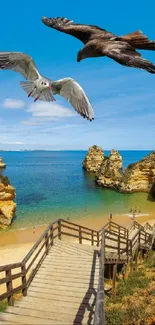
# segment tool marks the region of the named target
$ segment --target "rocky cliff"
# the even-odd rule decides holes
[[[97,171],[95,179],[97,184],[106,188],[106,187],[109,188],[117,189],[122,179],[122,172],[123,174],[122,167],[122,158],[120,154],[119,154],[117,150],[111,150],[110,155],[109,157],[105,157],[102,162],[102,163],[98,171]]]
[[[154,182],[152,185],[150,193],[155,200],[155,179]]]
[[[96,172],[99,168],[102,162],[104,157],[104,153],[102,149],[99,147],[95,145],[91,147],[90,147],[86,156],[83,162],[83,168],[89,172]]]
[[[150,192],[155,179],[155,151],[153,151],[147,156],[138,162],[129,165],[126,169],[124,173],[122,181],[120,185],[120,189],[118,189],[122,192],[130,193],[135,192]]]
[[[11,186],[7,177],[1,176],[0,177],[0,229],[4,229],[8,227],[11,223],[13,217],[15,213],[16,207],[16,205],[13,200],[14,200],[15,196],[15,189]]]
[[[124,172],[122,166],[122,158],[120,154],[119,154],[117,150],[111,150],[109,157],[100,156],[99,164],[97,166],[93,171],[96,171],[95,178],[96,183],[101,186],[105,188],[110,188],[118,190],[120,192],[126,193],[139,192],[146,192],[151,193],[155,198],[155,151],[152,152],[147,156],[138,162],[131,164],[126,168]],[[93,153],[95,152],[91,149],[86,156],[88,160],[88,165],[93,167],[93,163],[91,164],[94,160]],[[85,164],[85,167],[89,172],[91,167],[87,168],[87,164]],[[100,147],[100,154],[102,149]],[[87,161],[85,157],[86,163]]]

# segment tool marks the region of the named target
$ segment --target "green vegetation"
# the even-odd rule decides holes
[[[0,301],[0,312],[4,312],[7,306],[7,302],[6,301],[2,301],[1,303]]]
[[[138,270],[129,274],[127,279],[118,279],[117,284],[116,291],[115,295],[105,298],[106,316],[106,325],[138,325],[155,324],[155,289],[155,253],[151,252],[146,260],[138,268]]]
[[[0,175],[0,182],[7,186],[8,185],[10,185],[10,182],[7,176],[4,176]]]

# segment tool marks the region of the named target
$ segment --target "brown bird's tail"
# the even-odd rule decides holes
[[[134,32],[123,36],[121,38],[126,41],[133,47],[136,49],[151,50],[155,50],[155,41],[152,41],[147,38],[147,36],[142,33],[143,32],[139,30],[139,31]]]

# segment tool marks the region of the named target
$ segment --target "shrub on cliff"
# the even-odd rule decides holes
[[[2,176],[1,174],[0,178],[0,182],[7,186],[10,185],[10,182],[7,176]]]

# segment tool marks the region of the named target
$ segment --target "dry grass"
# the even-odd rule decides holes
[[[115,296],[106,297],[106,325],[151,325],[155,324],[155,253],[151,252],[147,259],[143,264],[139,266],[137,272],[131,272],[126,280],[118,279],[117,285],[116,292]]]

